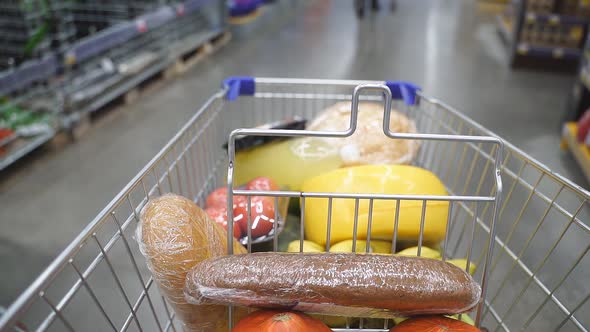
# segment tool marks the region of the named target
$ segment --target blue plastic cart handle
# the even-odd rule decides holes
[[[255,91],[255,80],[253,77],[245,76],[238,76],[234,77],[229,77],[223,81],[223,87],[227,87],[228,91],[225,98],[229,101],[235,101],[239,96],[246,95],[254,95]],[[390,89],[393,100],[403,100],[408,105],[414,105],[416,100],[416,93],[421,89],[416,85],[410,82],[396,81],[386,81],[385,84]]]
[[[406,105],[414,105],[416,101],[416,92],[422,90],[418,86],[414,84],[409,82],[399,81],[386,81],[386,85],[390,90],[392,95],[392,99],[397,100],[402,99]]]
[[[246,77],[248,76],[241,77],[238,76],[226,78],[223,82],[222,87],[228,87],[229,89],[226,95],[226,99],[229,101],[235,101],[239,96],[246,95],[254,95],[255,91],[255,82],[253,77]]]

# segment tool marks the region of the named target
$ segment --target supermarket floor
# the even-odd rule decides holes
[[[425,1],[399,0],[395,14],[384,10],[359,21],[353,16],[352,1],[320,1],[297,7],[287,0],[270,8],[255,22],[237,29],[231,42],[218,53],[196,66],[183,76],[143,96],[134,104],[102,118],[99,124],[77,142],[57,151],[43,150],[26,159],[0,177],[0,306],[9,304],[142,167],[218,87],[222,79],[229,75],[358,79],[401,79],[416,82],[427,93],[447,102],[513,143],[557,172],[584,186],[585,182],[572,159],[559,150],[560,121],[573,79],[571,75],[532,71],[513,71],[508,68],[504,47],[496,33],[491,14],[478,9],[475,1]]]

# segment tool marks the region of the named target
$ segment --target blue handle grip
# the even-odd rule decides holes
[[[228,87],[228,91],[226,95],[226,100],[231,101],[235,101],[239,96],[248,95],[254,95],[255,91],[255,81],[253,77],[247,76],[234,76],[224,79],[222,86],[224,87]],[[414,105],[416,100],[416,93],[421,89],[416,85],[410,82],[398,81],[386,81],[386,86],[390,89],[393,99],[402,100],[408,105]]]
[[[414,105],[416,101],[416,92],[422,90],[418,86],[414,84],[409,82],[399,81],[386,81],[386,85],[390,90],[392,95],[392,99],[402,99],[406,105]]]
[[[228,87],[229,89],[226,95],[226,100],[231,101],[235,101],[239,96],[246,95],[254,95],[255,91],[255,82],[253,77],[243,76],[236,76],[232,77],[229,77],[224,80],[222,86],[224,87]]]

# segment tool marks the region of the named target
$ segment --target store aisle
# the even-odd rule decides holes
[[[539,72],[511,71],[506,64],[505,53],[490,16],[478,12],[474,1],[426,1],[398,0],[397,10],[393,15],[385,11],[367,17],[360,22],[353,16],[352,1],[316,1],[295,7],[294,1],[283,1],[271,7],[255,22],[235,31],[233,41],[218,53],[195,67],[185,75],[140,98],[136,104],[104,117],[96,127],[78,142],[58,151],[40,151],[0,177],[0,305],[8,305],[143,166],[218,87],[223,78],[229,75],[245,75],[287,77],[370,79],[380,80],[391,79],[412,81],[423,87],[425,92],[448,102],[521,148],[553,169],[578,183],[585,184],[573,161],[559,151],[559,128],[567,93],[572,83],[572,76]]]

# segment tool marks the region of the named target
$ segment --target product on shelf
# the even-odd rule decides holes
[[[532,45],[532,46],[562,48],[579,48],[583,42],[584,32],[584,24],[572,25],[555,25],[547,22],[547,23],[536,22],[524,24],[522,30],[521,29],[520,41]]]
[[[11,129],[3,127],[0,127],[0,142],[2,142],[11,137],[14,135],[14,131]]]
[[[456,319],[440,316],[425,316],[423,317],[416,317],[407,319],[390,329],[390,332],[413,332],[417,331],[440,332],[481,332],[479,329],[469,324]]]
[[[351,136],[343,138],[323,138],[337,149],[345,166],[368,164],[410,164],[416,155],[419,148],[419,142],[415,140],[397,139],[392,139],[383,134],[383,123],[384,111],[382,103],[360,102],[356,130]],[[344,131],[350,126],[351,112],[351,102],[339,102],[322,111],[308,126],[308,130],[337,131]],[[402,113],[392,110],[390,120],[390,130],[395,133],[416,133],[416,127],[413,121],[409,119]]]
[[[526,4],[527,4],[526,8],[528,12],[529,11],[534,12],[540,14],[546,14],[551,13],[552,10],[554,6],[554,0],[528,0]]]
[[[466,272],[455,266],[442,261],[424,258],[377,254],[333,253],[304,253],[300,254],[267,252],[214,258],[206,260],[195,266],[187,277],[185,293],[189,302],[197,304],[216,303],[268,308],[286,308],[309,312],[342,316],[385,318],[400,315],[431,314],[455,314],[469,311],[479,302],[481,288]]]
[[[9,102],[0,103],[0,127],[9,128],[27,136],[32,136],[38,134],[39,132],[46,132],[49,120],[49,115],[45,112],[35,112],[13,104]]]
[[[186,302],[183,290],[187,273],[200,262],[208,258],[226,255],[227,251],[227,239],[225,231],[213,221],[208,218],[205,212],[189,199],[173,194],[167,194],[157,198],[150,200],[142,211],[136,237],[139,243],[142,254],[146,257],[150,271],[161,290],[173,307],[178,317],[185,325],[187,331],[203,331],[206,327],[208,331],[227,331],[227,307],[216,305],[195,306]],[[247,252],[238,242],[234,241],[234,252],[238,254]]]
[[[232,332],[331,332],[332,330],[326,326],[323,322],[304,313],[292,311],[279,311],[267,310],[265,311],[256,311],[241,319],[238,323],[232,330]]]
[[[144,70],[151,64],[158,60],[158,56],[156,53],[148,51],[144,51],[130,58],[119,64],[117,68],[119,73],[123,75],[135,75]]]
[[[2,157],[7,151],[7,147],[13,139],[15,135],[14,131],[8,128],[4,128],[0,127],[0,157]]]
[[[561,0],[556,2],[556,8],[558,14],[577,17],[582,18],[590,18],[590,3],[585,0]]]
[[[306,192],[325,192],[367,194],[447,195],[445,187],[438,177],[429,171],[418,167],[406,165],[365,165],[339,169],[319,175],[306,181],[301,188]],[[315,198],[307,197],[305,201],[305,238],[325,246],[328,221],[328,198]],[[355,199],[341,198],[333,198],[331,218],[331,242],[334,243],[353,238],[353,232],[355,221]],[[372,212],[371,239],[392,240],[396,210],[396,200],[373,199]],[[448,214],[448,201],[437,201],[431,200],[426,202],[423,239],[426,243],[439,241],[444,238]],[[399,209],[398,240],[417,240],[419,236],[422,211],[422,200],[401,200]],[[367,235],[370,199],[359,199],[358,204],[357,235],[359,239],[365,239]]]

